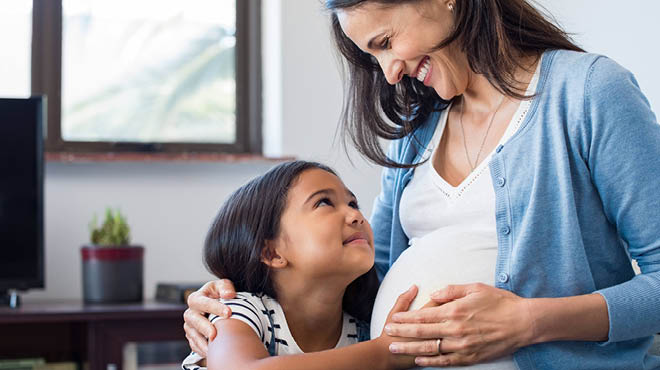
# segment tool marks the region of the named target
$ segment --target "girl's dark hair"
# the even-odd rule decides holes
[[[276,299],[277,295],[267,265],[262,262],[262,256],[267,240],[273,240],[278,236],[280,229],[280,220],[286,206],[288,193],[298,177],[305,171],[311,169],[320,169],[337,176],[332,169],[319,163],[303,161],[293,161],[280,164],[236,190],[222,205],[206,236],[203,253],[204,262],[208,270],[219,278],[225,278],[232,281],[237,291],[244,291],[254,293],[264,293]],[[369,321],[378,286],[378,280],[374,266],[370,271],[358,278],[349,285],[344,296],[343,306],[345,311],[359,319]]]
[[[415,166],[402,164],[387,158],[379,142],[379,138],[390,140],[399,139],[413,132],[425,122],[433,111],[446,108],[448,102],[440,98],[433,89],[413,78],[404,78],[394,86],[388,84],[376,59],[360,49],[344,34],[335,11],[355,8],[370,2],[390,6],[406,3],[421,2],[429,0],[325,0],[325,7],[332,11],[331,19],[333,35],[338,50],[345,57],[347,74],[345,99],[340,126],[345,140],[350,139],[360,153],[375,163],[387,167],[406,168]],[[547,19],[526,0],[456,0],[454,10],[455,28],[447,38],[439,42],[435,49],[443,48],[454,42],[466,55],[471,69],[476,73],[484,75],[490,83],[507,96],[519,99],[528,98],[518,89],[514,74],[521,65],[520,56],[540,56],[545,50],[558,49],[585,51],[573,43],[566,33]]]

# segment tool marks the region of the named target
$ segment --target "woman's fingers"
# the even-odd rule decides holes
[[[416,285],[413,285],[405,292],[399,295],[393,307],[390,311],[386,320],[386,323],[390,323],[392,315],[398,312],[405,311],[407,310],[417,294],[418,289]]]
[[[230,280],[223,279],[206,283],[198,290],[192,293],[188,296],[187,303],[189,307],[184,313],[184,327],[191,349],[196,352],[205,355],[208,347],[208,340],[214,339],[216,335],[216,328],[207,318],[205,313],[214,314],[222,318],[226,318],[231,316],[231,310],[219,301],[218,298],[230,299],[235,297],[235,290]]]
[[[236,293],[233,284],[230,280],[226,279],[221,279],[208,282],[201,287],[200,289],[193,293],[194,294],[196,293],[203,296],[214,299],[222,298],[223,299],[231,299],[235,298]]]
[[[431,355],[435,356],[440,354],[455,353],[461,353],[465,355],[474,352],[483,345],[483,341],[479,341],[472,337],[460,338],[455,338],[448,337],[440,339],[439,343],[437,339],[432,339],[409,342],[393,342],[390,347],[390,352],[400,354],[419,356],[427,356]]]
[[[198,335],[203,336],[204,340],[207,338],[214,339],[216,335],[216,330],[215,326],[211,323],[203,313],[189,308],[184,312],[184,319],[185,323],[184,328],[186,331],[186,335],[190,334],[194,339]]]
[[[405,292],[399,295],[390,313],[391,314],[398,312],[407,311],[410,305],[416,296],[418,289],[416,285],[413,285]]]
[[[476,354],[471,354],[467,355],[456,353],[447,353],[434,356],[415,357],[415,362],[416,366],[433,367],[462,366],[475,364],[482,361]]]
[[[214,287],[214,290],[218,290],[220,298],[225,299],[231,299],[235,298],[236,294],[235,288],[233,284],[230,280],[226,279],[223,279],[210,282]]]
[[[433,307],[436,307],[440,305],[442,305],[441,304],[434,301],[435,300],[430,300],[423,306],[419,308],[422,309]]]
[[[428,304],[423,308],[416,310],[404,312],[398,312],[392,315],[392,321],[399,323],[436,323],[445,321],[450,318],[459,314],[454,306],[452,302],[437,306],[433,306],[433,304]]]
[[[398,313],[392,317],[393,321],[403,323],[412,323],[435,322],[439,321],[438,313],[442,312],[447,315],[451,315],[462,314],[454,309],[460,306],[447,305],[461,299],[486,287],[484,284],[476,283],[475,284],[459,285],[450,285],[441,290],[437,291],[432,294],[432,301],[428,302],[425,306],[418,310],[414,311]],[[427,310],[427,308],[441,306],[447,306],[442,310]],[[454,310],[450,310],[452,307]]]
[[[416,296],[418,291],[417,285],[413,285],[405,292],[399,295],[393,307],[390,311],[386,320],[386,324],[391,323],[391,319],[392,315],[398,312],[405,311],[410,307],[410,305]]]
[[[206,338],[199,333],[198,331],[191,327],[186,323],[184,323],[184,329],[186,338],[192,351],[198,353],[203,357],[207,357],[208,346],[208,342]]]
[[[391,346],[396,354],[425,355],[424,359],[419,357],[417,364],[421,366],[451,366],[472,364],[509,354],[527,343],[527,337],[530,325],[524,316],[526,311],[526,301],[510,292],[482,284],[471,284],[464,286],[454,286],[444,290],[439,294],[440,302],[447,302],[437,307],[424,308],[416,311],[402,312],[393,315],[394,322],[387,323],[385,333],[400,340]],[[439,348],[440,355],[429,356],[434,338],[443,338]],[[413,342],[404,342],[404,338],[409,339],[418,338]]]
[[[391,353],[400,354],[404,354],[416,356],[434,356],[440,354],[442,349],[442,340],[434,339],[429,340],[410,342],[394,342],[390,344],[389,348]]]
[[[442,289],[432,293],[431,297],[435,302],[440,303],[444,303],[459,299],[464,297],[471,293],[474,290],[479,288],[479,284],[468,284],[464,285],[449,285]]]
[[[386,334],[393,337],[429,339],[436,338],[442,338],[453,335],[462,334],[466,333],[459,333],[455,330],[453,330],[444,323],[422,324],[400,324],[388,323],[385,328]]]
[[[190,310],[196,311],[199,313],[207,313],[214,314],[223,318],[228,318],[231,314],[231,310],[225,305],[218,301],[219,298],[230,299],[235,297],[235,292],[233,289],[233,284],[228,280],[224,279],[206,283],[203,287],[189,295],[187,301]]]

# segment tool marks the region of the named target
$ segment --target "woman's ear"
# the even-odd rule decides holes
[[[274,269],[280,269],[286,267],[288,263],[287,259],[278,253],[275,241],[268,240],[262,252],[261,257],[261,261],[268,266]]]

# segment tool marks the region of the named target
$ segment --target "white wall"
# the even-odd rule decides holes
[[[638,0],[617,1],[613,0],[535,0],[552,13],[563,28],[570,33],[580,46],[590,52],[606,55],[634,73],[642,90],[648,98],[657,117],[660,110],[660,55],[660,23],[658,19],[660,12],[660,1]]]
[[[145,295],[152,298],[157,281],[205,281],[211,277],[202,266],[200,252],[204,234],[219,205],[233,189],[273,165],[267,162],[245,163],[99,163],[71,164],[50,162],[46,167],[46,290],[26,293],[26,300],[49,298],[77,298],[81,296],[79,247],[87,241],[87,225],[94,212],[101,213],[106,205],[119,206],[126,214],[133,228],[134,241],[146,247],[145,274]],[[300,158],[324,161],[337,169],[349,187],[357,194],[365,213],[369,214],[372,202],[377,193],[379,170],[353,155],[355,167],[350,165],[333,140],[341,105],[342,88],[330,40],[326,18],[320,1],[300,0],[263,0],[266,14],[264,68],[267,72],[264,83],[266,151],[272,155],[292,155]],[[655,1],[633,0],[625,2],[606,0],[539,0],[541,4],[556,14],[559,20],[583,47],[591,51],[606,54],[634,72],[656,111],[660,108],[660,78],[656,68],[660,59],[660,51],[656,48],[660,25],[655,19],[660,12],[660,3]]]

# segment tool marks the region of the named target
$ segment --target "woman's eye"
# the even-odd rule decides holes
[[[359,210],[360,208],[357,202],[358,201],[351,201],[350,203],[349,201],[349,206],[352,208]]]
[[[316,206],[317,208],[321,206],[331,206],[333,205],[331,200],[328,198],[321,198],[316,204]]]
[[[388,49],[390,45],[390,37],[385,37],[381,43],[381,45],[380,45],[382,49]]]

